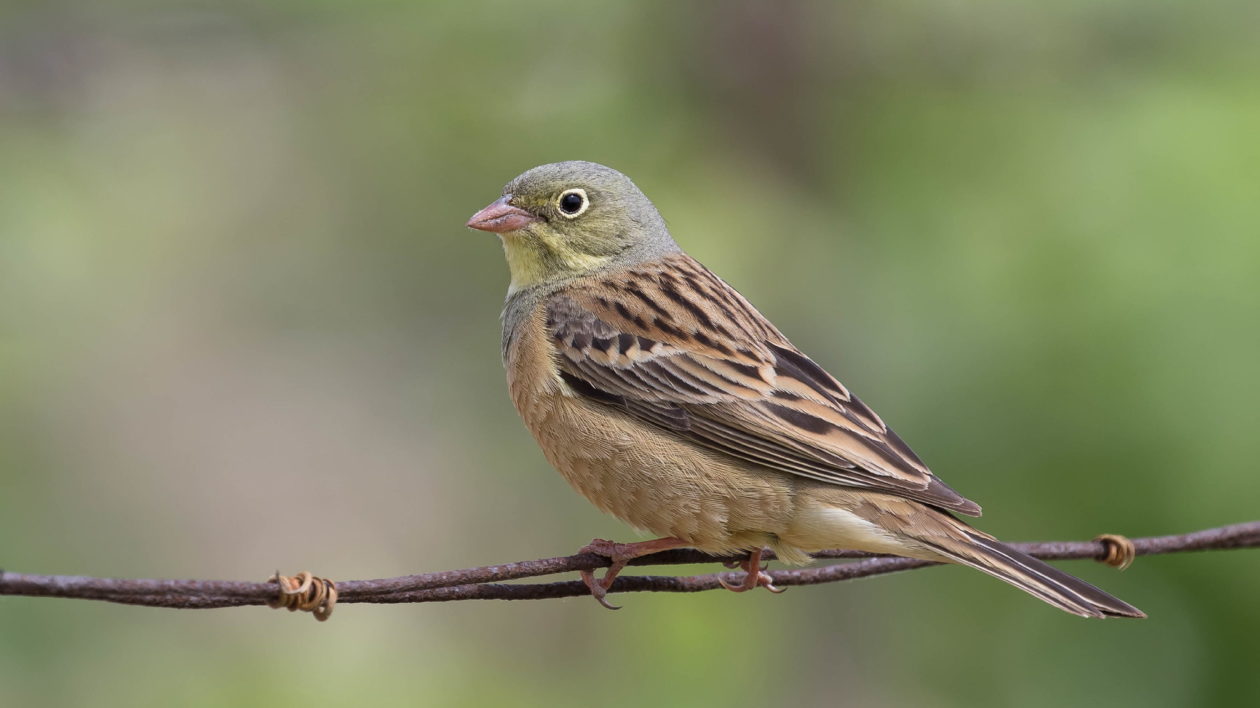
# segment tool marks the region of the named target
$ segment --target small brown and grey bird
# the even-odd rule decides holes
[[[814,550],[846,548],[966,565],[999,578],[1064,611],[1087,617],[1144,617],[1143,612],[1085,582],[1010,547],[952,515],[978,516],[981,508],[943,483],[871,409],[796,347],[734,289],[678,247],[654,205],[624,174],[597,163],[574,161],[537,166],[507,183],[500,198],[472,217],[467,226],[500,235],[512,277],[503,317],[502,351],[511,399],[548,459],[576,490],[605,512],[662,538],[628,545],[599,540],[582,549],[610,557],[612,564],[601,580],[583,572],[583,579],[601,604],[616,575],[632,558],[669,548],[690,547],[716,554],[746,553],[744,581],[730,590],[775,589],[760,563],[766,547],[787,563],[805,564]]]

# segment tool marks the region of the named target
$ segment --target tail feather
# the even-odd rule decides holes
[[[1088,583],[996,540],[968,530],[966,543],[933,544],[937,551],[953,561],[979,570],[1002,580],[1064,611],[1084,617],[1124,617],[1143,618],[1147,616],[1142,611]]]

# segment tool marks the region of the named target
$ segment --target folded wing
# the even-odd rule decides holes
[[[677,255],[656,263],[638,266],[555,294],[546,305],[547,324],[562,378],[574,393],[622,409],[628,414],[708,448],[762,466],[824,482],[894,494],[965,514],[978,515],[981,508],[943,484],[880,418],[834,378],[798,350],[735,291],[690,257]]]

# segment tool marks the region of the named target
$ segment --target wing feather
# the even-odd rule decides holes
[[[624,410],[627,414],[681,436],[711,450],[766,467],[828,483],[889,493],[977,516],[981,508],[943,484],[881,419],[838,381],[793,346],[741,296],[697,262],[684,255],[676,255],[558,292],[546,304],[547,325],[562,378],[574,393]]]

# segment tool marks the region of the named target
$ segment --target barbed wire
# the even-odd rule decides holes
[[[589,553],[373,580],[330,581],[304,572],[293,579],[277,573],[265,582],[162,579],[134,579],[30,574],[0,571],[0,595],[86,599],[133,605],[186,609],[202,609],[258,605],[284,606],[312,611],[326,619],[334,604],[369,603],[381,604],[484,600],[533,600],[588,595],[589,591],[580,580],[514,584],[507,582],[609,566],[608,558]],[[842,559],[850,562],[800,569],[768,570],[776,586],[784,587],[838,582],[936,565],[929,561],[834,549],[813,555],[820,559]],[[1260,520],[1177,535],[1128,539],[1136,556],[1207,550],[1260,548]],[[721,588],[721,578],[733,583],[742,572],[722,572],[688,576],[619,576],[608,592],[698,592]],[[1092,559],[1119,565],[1115,536],[1105,535],[1093,540],[1009,544],[1024,552],[1045,560]],[[687,550],[673,550],[636,558],[631,566],[659,566],[729,562],[734,559]]]

